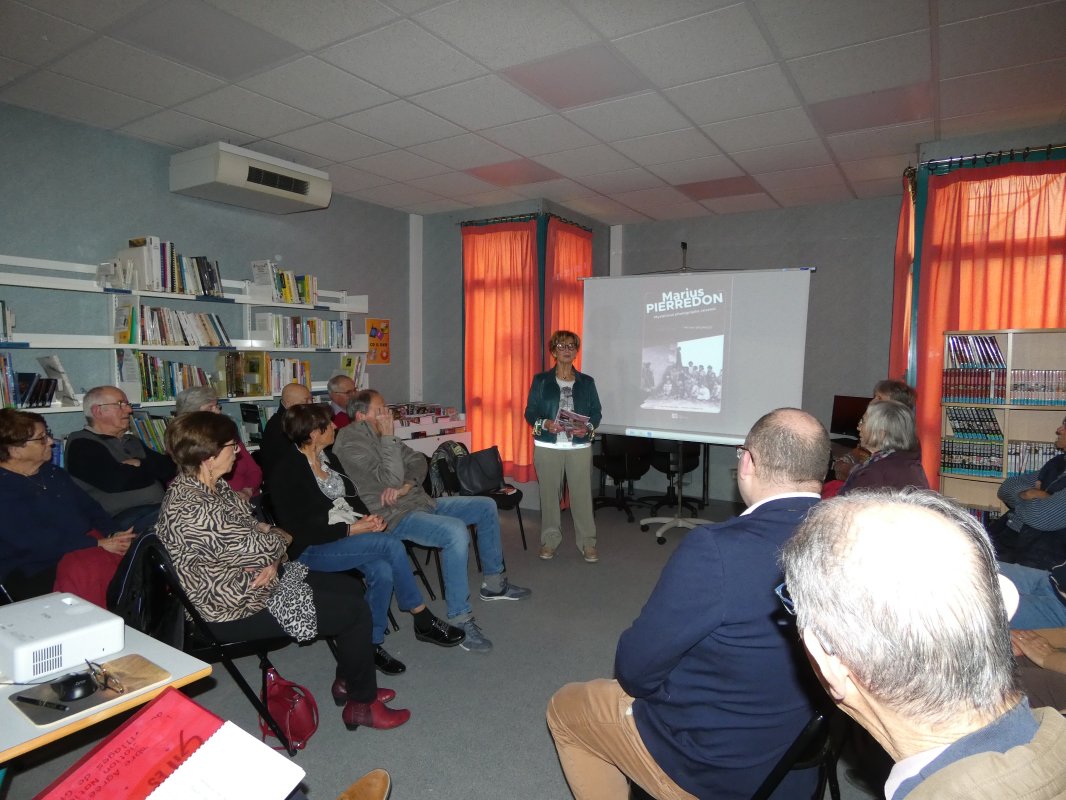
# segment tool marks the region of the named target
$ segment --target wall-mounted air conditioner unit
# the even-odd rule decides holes
[[[270,213],[283,214],[328,207],[331,198],[332,187],[328,174],[277,158],[220,142],[172,155],[170,163],[170,191]]]

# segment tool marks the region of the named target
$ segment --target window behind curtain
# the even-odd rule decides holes
[[[546,339],[556,330],[569,330],[581,336],[583,313],[583,279],[592,275],[592,232],[551,216],[548,223],[545,274],[544,334]],[[545,370],[552,365],[552,360],[547,352],[546,345],[542,348]],[[581,361],[580,350],[574,364],[580,370]]]
[[[532,441],[523,413],[532,375],[540,369],[542,347],[541,340],[536,233],[536,220],[479,226],[469,225],[462,227],[465,318],[465,396],[467,420],[474,450],[498,445],[506,474],[521,482],[533,480]]]

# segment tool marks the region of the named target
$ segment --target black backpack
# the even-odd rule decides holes
[[[165,562],[170,560],[165,548],[153,531],[136,537],[121,562],[107,589],[107,608],[122,617],[127,625],[180,650],[184,641],[184,612],[180,600],[169,592],[156,567],[146,555],[154,548],[165,556]]]

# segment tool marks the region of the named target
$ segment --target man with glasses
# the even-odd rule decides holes
[[[176,474],[176,468],[169,456],[147,447],[130,429],[132,407],[123,391],[114,386],[98,386],[87,392],[83,401],[86,427],[68,436],[66,448],[66,466],[74,480],[110,514],[122,528],[132,527],[135,533],[143,533],[155,524],[166,485]]]
[[[1017,684],[1001,580],[997,580],[995,555],[987,534],[965,510],[935,492],[906,489],[887,493],[861,492],[829,500],[814,508],[781,553],[787,589],[781,589],[825,690],[839,707],[869,731],[895,761],[883,795],[890,800],[1048,798],[1066,797],[1066,723],[1054,708],[1032,710]]]
[[[347,412],[348,403],[357,392],[355,382],[348,375],[341,374],[331,377],[327,383],[327,389],[330,399],[330,410],[333,415],[333,422],[335,426],[339,430],[350,424],[352,421]]]
[[[757,420],[738,452],[738,486],[748,509],[738,518],[692,530],[677,546],[639,617],[621,636],[615,656],[615,679],[565,685],[550,700],[547,717],[565,775],[576,800],[597,800],[627,796],[627,777],[660,800],[698,797],[749,798],[811,717],[817,689],[790,622],[773,592],[781,580],[778,551],[817,501],[829,453],[829,437],[823,426],[805,411],[786,408],[773,411]],[[816,778],[808,771],[791,773],[782,785],[780,797],[808,797],[813,794]]]

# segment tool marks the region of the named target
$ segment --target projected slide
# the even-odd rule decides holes
[[[739,443],[756,419],[775,407],[801,405],[808,296],[811,269],[696,272],[588,279],[585,283],[582,369],[596,380],[603,411],[603,432],[728,444]]]

